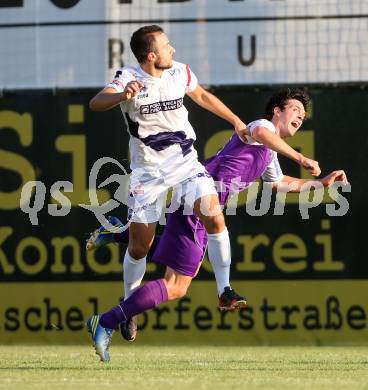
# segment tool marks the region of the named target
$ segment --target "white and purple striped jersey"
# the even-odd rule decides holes
[[[284,176],[281,168],[279,162],[277,155],[277,152],[271,150],[273,155],[272,160],[266,169],[262,176],[262,180],[266,182],[277,182],[281,180]],[[276,134],[276,129],[272,122],[265,119],[260,119],[252,122],[247,125],[249,131],[251,136],[247,136],[248,143],[251,145],[262,145],[255,140],[252,136],[253,134],[253,130],[257,127],[262,127],[266,128],[272,132]]]
[[[143,71],[141,67],[126,66],[118,70],[112,82],[105,87],[112,87],[119,92],[123,92],[128,82],[137,80],[143,83],[144,87],[135,97],[119,104],[124,115],[130,134],[131,169],[144,168],[169,167],[178,166],[185,160],[197,160],[197,153],[192,146],[196,136],[194,131],[188,119],[188,112],[183,104],[184,94],[194,91],[198,84],[197,78],[187,65],[174,61],[171,68],[163,71],[162,76],[158,78],[150,75]]]

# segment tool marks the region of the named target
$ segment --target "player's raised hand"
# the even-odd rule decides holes
[[[321,172],[321,170],[319,166],[319,163],[316,161],[303,156],[302,160],[301,160],[300,164],[304,169],[308,170],[311,175],[314,176],[319,176]]]
[[[331,185],[335,182],[341,182],[346,185],[348,182],[347,177],[344,171],[342,170],[337,170],[335,171],[334,171],[329,174],[321,179],[322,184],[326,187],[332,186]]]
[[[137,80],[135,80],[128,83],[127,84],[124,90],[123,95],[126,98],[123,100],[128,100],[134,97],[138,94],[140,90],[144,88],[144,84],[141,82]]]

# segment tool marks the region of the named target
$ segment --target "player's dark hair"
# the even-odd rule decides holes
[[[274,108],[279,107],[283,111],[286,105],[289,100],[294,99],[300,101],[303,105],[305,111],[307,112],[310,100],[309,95],[305,91],[298,89],[294,89],[286,88],[288,89],[283,89],[272,95],[266,105],[265,112],[265,119],[271,120],[274,114]]]
[[[130,45],[131,49],[137,60],[141,64],[145,62],[149,53],[154,51],[154,44],[155,38],[154,33],[160,32],[163,33],[163,29],[157,25],[151,25],[147,26],[144,26],[134,32],[131,38]]]

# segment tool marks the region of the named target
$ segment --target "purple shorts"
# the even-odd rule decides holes
[[[181,274],[194,277],[198,267],[204,256],[207,245],[207,233],[201,221],[194,215],[183,215],[183,208],[181,207],[168,217],[167,224],[152,257],[152,261],[168,266]]]

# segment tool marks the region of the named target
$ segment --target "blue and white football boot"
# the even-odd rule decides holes
[[[93,232],[91,234],[86,244],[86,250],[89,251],[114,242],[114,234],[119,233],[124,226],[118,218],[113,216],[108,216],[108,220],[111,226],[107,226],[103,225],[101,226]]]
[[[94,315],[87,320],[86,324],[88,331],[91,335],[96,354],[100,357],[101,361],[106,362],[110,362],[109,348],[114,330],[102,327],[99,323],[100,315]]]

